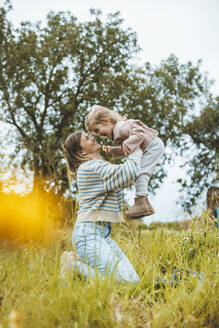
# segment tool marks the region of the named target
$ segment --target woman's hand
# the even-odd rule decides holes
[[[123,144],[122,148],[125,155],[126,156],[128,156],[131,152],[129,148],[124,144]]]

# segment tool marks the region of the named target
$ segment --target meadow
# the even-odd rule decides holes
[[[153,224],[148,228],[141,223],[127,221],[120,226],[114,226],[112,236],[124,251],[140,276],[140,281],[137,285],[116,283],[112,278],[108,278],[103,281],[97,276],[86,280],[75,272],[72,276],[67,276],[64,281],[59,279],[60,264],[59,260],[63,250],[72,250],[71,241],[72,225],[64,225],[53,231],[53,237],[47,239],[46,235],[43,243],[27,241],[20,243],[15,241],[11,242],[2,239],[0,243],[0,328],[50,328],[54,327],[66,328],[182,328],[219,327],[219,310],[218,297],[219,293],[218,250],[219,235],[217,227],[210,219],[207,213],[203,212],[202,216],[194,218],[187,222],[168,224]],[[197,272],[201,272],[206,276],[200,281],[196,276],[183,273],[181,279],[177,285],[157,288],[156,283],[159,279],[170,280],[176,268],[183,270],[188,269]]]

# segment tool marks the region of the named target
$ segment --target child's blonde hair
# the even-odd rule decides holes
[[[86,115],[85,120],[85,126],[88,131],[90,131],[91,127],[95,124],[99,124],[103,122],[104,119],[111,119],[109,120],[113,123],[115,123],[119,120],[121,120],[125,118],[122,116],[117,112],[115,112],[105,107],[97,105],[95,105],[90,112]]]

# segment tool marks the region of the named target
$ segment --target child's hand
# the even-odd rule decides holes
[[[131,153],[131,152],[129,148],[125,145],[123,143],[122,149],[123,147],[123,151],[126,157],[127,156]]]

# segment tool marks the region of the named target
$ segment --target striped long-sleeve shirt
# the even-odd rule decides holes
[[[118,165],[114,165],[106,161],[100,160],[94,160],[88,161],[80,165],[77,174],[77,179],[79,194],[79,209],[77,213],[77,222],[88,221],[97,221],[118,222],[122,221],[122,214],[123,202],[121,190],[130,185],[135,181],[138,172],[140,168],[140,163],[142,152],[140,149],[129,155],[125,162]]]

